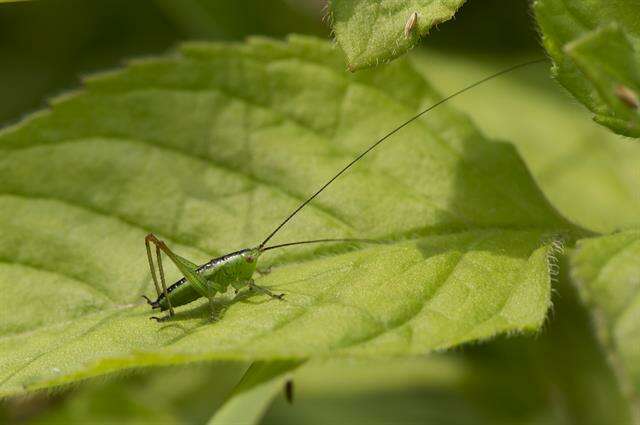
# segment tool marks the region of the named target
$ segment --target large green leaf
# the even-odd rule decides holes
[[[349,70],[353,71],[385,63],[405,53],[417,44],[422,36],[428,34],[431,28],[452,18],[457,10],[462,6],[465,0],[422,0],[402,1],[330,0],[330,17],[337,42],[345,54]]]
[[[407,129],[359,165],[290,223],[273,242],[322,237],[370,237],[396,241],[391,244],[362,247],[311,247],[275,252],[264,259],[277,267],[259,283],[287,293],[284,303],[256,297],[232,305],[224,296],[219,303],[229,306],[219,322],[209,323],[206,303],[181,307],[175,320],[159,325],[147,319],[151,313],[139,298],[152,292],[142,239],[151,230],[163,238],[179,253],[196,262],[258,242],[289,211],[371,141],[439,96],[402,60],[374,73],[347,74],[341,71],[340,58],[329,44],[306,38],[294,38],[283,44],[257,38],[246,44],[189,44],[174,56],[135,62],[122,71],[90,78],[84,92],[55,100],[52,111],[40,113],[0,134],[0,224],[0,284],[7,301],[0,315],[0,393],[8,394],[67,382],[128,367],[212,359],[268,360],[278,358],[302,359],[317,356],[362,356],[415,355],[513,331],[536,330],[544,320],[549,303],[548,241],[572,227],[547,204],[511,146],[484,139],[464,117],[445,107]]]
[[[538,0],[535,4],[536,16],[542,32],[544,45],[554,61],[553,71],[559,82],[594,113],[594,119],[618,133],[634,137],[640,137],[640,110],[621,99],[619,87],[625,87],[626,92],[635,93],[636,98],[640,92],[640,4],[635,0],[590,0],[578,2],[569,2],[562,0]]]
[[[584,300],[593,312],[596,330],[620,379],[626,394],[634,406],[636,420],[640,422],[640,278],[640,230],[630,230],[617,234],[583,240],[579,242],[576,252],[572,256],[573,276],[578,285]]]

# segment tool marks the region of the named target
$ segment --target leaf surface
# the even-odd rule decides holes
[[[633,407],[636,421],[640,420],[640,264],[640,230],[629,230],[617,234],[583,240],[579,241],[576,251],[572,256],[573,276],[579,287],[583,299],[592,310],[597,333],[622,384],[625,392]]]
[[[609,1],[605,0],[590,0],[578,2],[569,2],[562,0],[538,0],[535,4],[536,16],[542,32],[544,45],[554,61],[553,73],[560,83],[588,108],[594,113],[594,119],[617,133],[632,137],[640,137],[640,109],[628,105],[616,95],[619,86],[624,86],[637,97],[640,89],[640,5],[634,0]]]
[[[331,21],[337,42],[345,54],[349,70],[353,71],[385,63],[405,53],[416,45],[423,36],[427,35],[433,27],[452,18],[457,10],[464,4],[464,0],[425,0],[397,1],[331,0],[330,5]]]
[[[134,62],[124,70],[89,78],[84,91],[54,100],[51,111],[39,113],[0,134],[0,224],[0,289],[9,301],[0,313],[0,394],[10,394],[134,367],[210,359],[233,360],[266,360],[337,356],[375,357],[417,355],[491,337],[501,332],[536,331],[544,319],[551,299],[547,259],[550,239],[573,228],[548,205],[510,144],[487,141],[464,117],[445,106],[409,128],[342,177],[279,233],[273,243],[327,237],[369,237],[393,242],[385,245],[304,247],[270,252],[260,260],[274,271],[257,283],[287,293],[283,303],[258,296],[231,303],[232,293],[220,297],[221,320],[211,323],[205,301],[178,308],[176,319],[159,325],[149,320],[150,312],[139,296],[153,293],[142,237],[151,231],[168,242],[176,253],[198,262],[257,243],[303,199],[377,137],[440,97],[408,63],[401,60],[380,70],[352,75],[341,71],[339,55],[326,43],[296,36],[284,44],[257,38],[245,44],[187,44],[176,55]],[[166,268],[169,280],[179,278],[177,271]]]

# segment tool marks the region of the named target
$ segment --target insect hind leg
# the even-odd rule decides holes
[[[152,234],[148,234],[145,238],[145,244],[150,271],[158,297],[161,293],[157,278],[154,264],[151,251],[150,243],[152,239],[156,237]],[[150,303],[150,299],[144,295],[142,296]]]
[[[154,234],[150,233],[145,238],[145,243],[148,259],[150,269],[155,288],[159,297],[163,293],[169,308],[169,316],[173,316],[175,313],[168,294],[163,268],[161,251],[168,250],[164,242],[158,239]],[[156,262],[162,288],[162,293],[158,283],[158,278],[156,274],[154,263],[151,251],[151,244],[154,244],[156,248]],[[143,296],[152,307],[154,304],[148,297]]]

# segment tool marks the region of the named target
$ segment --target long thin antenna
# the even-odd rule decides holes
[[[262,252],[271,250],[290,246],[306,244],[323,243],[333,242],[354,243],[362,243],[383,244],[384,241],[369,239],[343,238],[337,239],[319,239],[315,240],[299,241],[274,245],[266,247],[260,249]]]
[[[543,58],[521,63],[495,73],[473,83],[459,90],[435,103],[413,116],[403,123],[395,128],[379,139],[363,152],[350,162],[342,169],[322,186],[312,195],[303,202],[280,223],[262,242],[258,247],[261,251],[266,243],[292,218],[303,208],[325,189],[335,180],[368,153],[391,136],[409,124],[440,105],[457,96],[477,86],[502,75],[523,67],[545,61],[547,60]]]

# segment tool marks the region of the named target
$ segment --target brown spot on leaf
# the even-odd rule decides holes
[[[618,98],[620,100],[624,103],[629,107],[635,109],[640,108],[640,101],[636,92],[628,87],[623,85],[618,85],[615,90],[615,94]]]

